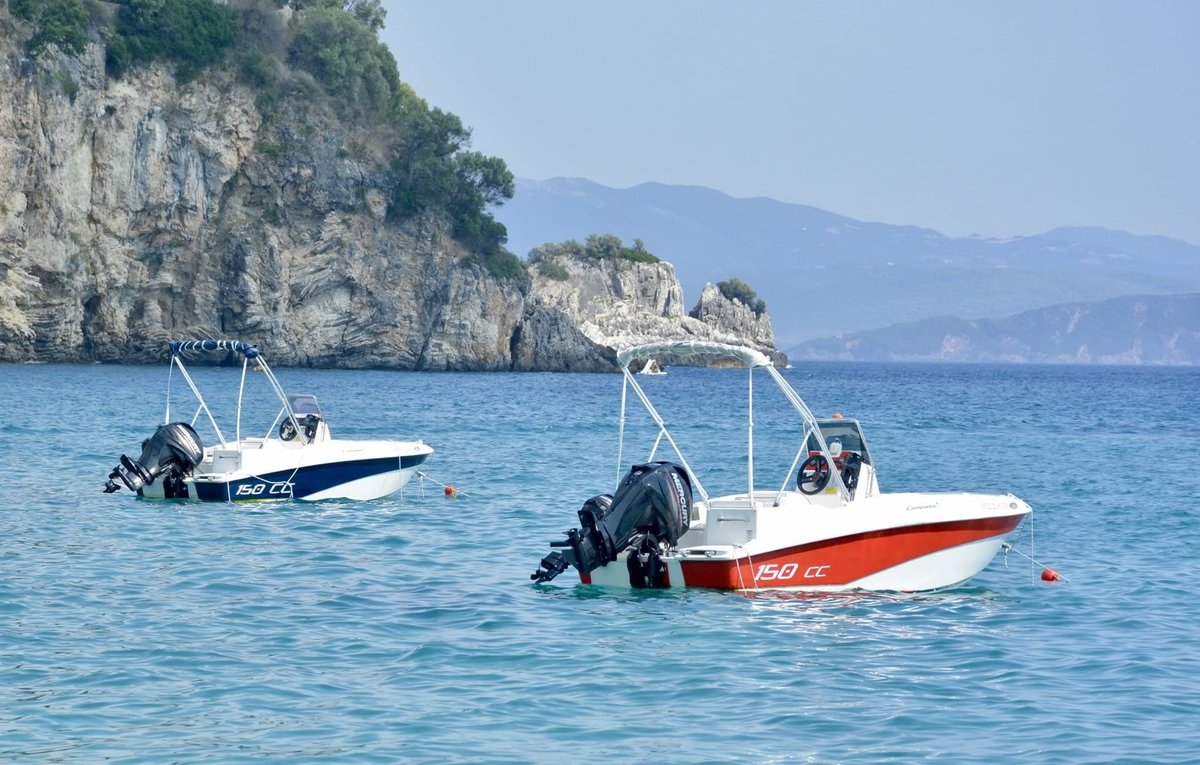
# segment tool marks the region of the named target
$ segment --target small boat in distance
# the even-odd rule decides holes
[[[657,376],[660,375],[666,375],[667,373],[658,363],[654,358],[648,358],[638,374],[643,375]]]
[[[287,394],[255,345],[229,340],[172,341],[170,371],[178,370],[199,404],[190,421],[171,421],[170,372],[164,422],[144,444],[142,454],[136,461],[123,454],[106,482],[104,493],[117,492],[121,484],[141,497],[211,501],[315,500],[336,499],[372,500],[400,491],[434,450],[420,441],[364,440],[334,440],[315,395]],[[181,359],[183,352],[234,352],[242,355],[241,381],[237,398],[237,417],[232,440],[227,439]],[[242,436],[242,408],[249,369],[261,372],[281,406],[264,436]],[[204,447],[194,427],[203,413],[218,439],[216,444]]]
[[[714,343],[681,341],[634,346],[617,353],[623,374],[615,491],[590,498],[578,512],[580,528],[568,530],[566,539],[555,543],[530,578],[544,583],[573,566],[583,583],[628,588],[696,587],[735,590],[843,591],[848,590],[915,592],[948,588],[974,577],[990,563],[1006,539],[1033,510],[1012,494],[931,493],[927,492],[883,493],[860,422],[839,416],[818,419],[765,355],[750,348]],[[710,357],[744,366],[749,371],[746,491],[711,498],[629,367],[638,360],[669,354],[673,358]],[[795,455],[778,489],[755,488],[754,457],[754,371],[765,370],[800,418],[794,436]],[[622,477],[627,393],[631,390],[659,429],[647,458]],[[655,461],[656,451],[665,442],[674,450],[676,461]]]

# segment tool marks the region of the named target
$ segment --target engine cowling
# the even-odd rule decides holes
[[[551,545],[566,549],[548,554],[530,579],[539,582],[549,581],[571,565],[585,574],[615,560],[621,552],[631,548],[653,552],[663,545],[673,545],[688,530],[692,503],[692,488],[686,472],[680,465],[665,461],[633,466],[628,474],[622,479],[614,495],[600,495],[587,500],[578,512],[580,528],[567,531],[567,539]]]
[[[159,427],[151,437],[144,442],[141,456],[135,462],[125,455],[121,455],[119,465],[109,474],[104,493],[113,493],[121,487],[115,482],[117,478],[131,491],[136,492],[165,474],[164,480],[176,479],[190,472],[203,458],[204,453],[202,444],[195,430],[187,422],[173,422]]]

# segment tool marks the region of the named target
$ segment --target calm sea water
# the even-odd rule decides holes
[[[161,418],[166,367],[0,365],[0,761],[25,762],[900,762],[1188,762],[1200,760],[1200,568],[1194,540],[1200,535],[1200,369],[824,365],[785,372],[817,413],[839,411],[862,420],[886,490],[1012,491],[1036,507],[1015,545],[1071,579],[1047,585],[1025,558],[1001,557],[967,587],[927,596],[737,594],[695,591],[618,593],[580,586],[568,572],[549,586],[533,587],[527,577],[585,499],[614,485],[619,376],[278,370],[287,388],[319,395],[336,436],[423,438],[437,448],[426,472],[462,492],[452,500],[432,481],[382,501],[229,506],[148,502],[99,492],[119,454],[133,452]],[[742,489],[744,372],[677,368],[645,383],[710,492]],[[781,484],[789,453],[778,437],[787,412],[776,396],[756,399],[756,466],[763,486]],[[196,370],[201,382],[237,383],[230,370]],[[644,457],[650,442],[642,441],[626,462]],[[629,426],[644,435],[644,417]]]

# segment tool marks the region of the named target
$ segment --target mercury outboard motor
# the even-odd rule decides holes
[[[692,489],[686,471],[674,463],[661,461],[649,464],[635,465],[619,484],[615,495],[600,495],[587,500],[578,512],[581,528],[568,530],[566,540],[552,543],[553,547],[568,548],[563,551],[553,551],[542,560],[539,568],[530,578],[537,582],[549,581],[573,565],[584,575],[616,559],[623,550],[632,549],[628,562],[631,585],[638,588],[663,586],[664,567],[657,557],[662,546],[675,544],[688,529],[692,502]]]
[[[203,458],[203,448],[196,432],[188,423],[174,422],[159,427],[151,438],[144,441],[142,454],[136,462],[121,454],[120,463],[110,474],[104,488],[105,493],[115,492],[120,488],[114,479],[119,479],[130,491],[137,492],[145,485],[153,483],[163,473],[165,497],[174,497],[182,494],[181,478],[192,470]]]

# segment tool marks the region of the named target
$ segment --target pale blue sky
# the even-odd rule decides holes
[[[473,147],[504,158],[517,177],[575,176],[622,188],[647,181],[710,186],[736,196],[769,196],[867,220],[928,226],[953,235],[1025,235],[1062,225],[1095,225],[1200,242],[1200,2],[801,2],[797,0],[383,0],[389,14],[383,36],[395,55],[403,78],[432,104],[457,114],[474,130]]]

